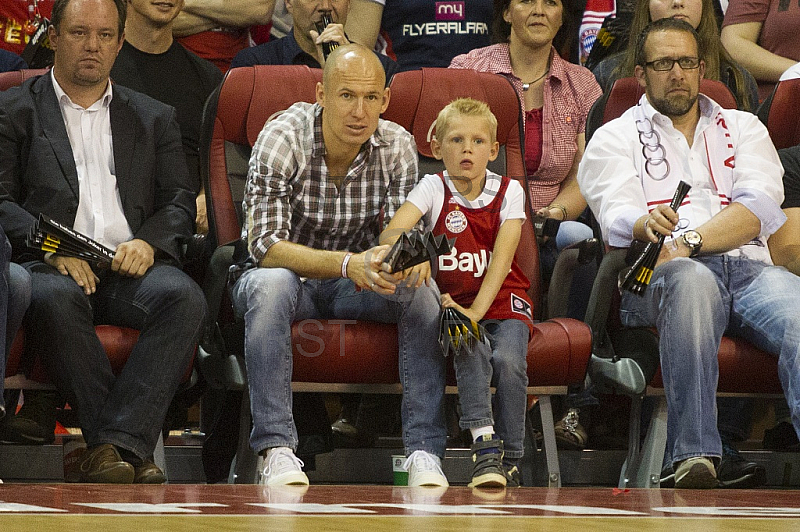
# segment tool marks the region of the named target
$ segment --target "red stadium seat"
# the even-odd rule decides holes
[[[758,111],[758,115],[767,128],[776,149],[782,149],[800,144],[800,122],[795,114],[800,106],[800,78],[781,81],[776,86],[772,94],[763,102]]]
[[[587,118],[586,139],[588,143],[594,131],[604,124],[620,116],[629,108],[636,105],[645,91],[634,76],[616,80],[609,91],[605,93],[595,102]],[[703,79],[700,85],[700,92],[711,98],[724,108],[731,109],[736,109],[737,105],[734,95],[727,86],[717,80]]]
[[[204,122],[206,159],[204,172],[211,234],[216,247],[209,271],[214,282],[207,283],[206,291],[212,316],[211,329],[199,348],[201,367],[221,377],[217,385],[242,389],[247,385],[239,351],[233,348],[242,326],[236,330],[224,297],[227,269],[233,253],[232,244],[241,237],[240,209],[250,150],[262,126],[268,119],[297,101],[315,102],[314,88],[322,73],[303,66],[258,66],[232,69],[207,108]],[[425,69],[397,74],[391,82],[392,97],[384,118],[398,122],[415,135],[420,155],[422,173],[442,166],[430,158],[428,134],[438,111],[457,96],[469,96],[487,101],[499,119],[498,140],[504,147],[494,171],[525,181],[525,174],[520,141],[520,114],[517,96],[510,84],[502,77],[474,72],[443,69]],[[399,391],[396,326],[368,322],[348,323],[321,320],[320,330],[310,342],[299,329],[310,325],[295,323],[293,331],[295,350],[293,381],[295,389],[371,392]],[[587,326],[574,320],[561,319],[537,324],[528,357],[531,392],[539,394],[542,401],[547,436],[551,481],[560,484],[549,398],[550,393],[565,393],[567,385],[583,381],[592,337]],[[525,224],[518,252],[522,267],[532,280],[531,296],[539,302],[538,251],[530,222]],[[251,470],[241,468],[237,461],[238,480],[253,480]],[[247,430],[242,428],[238,461],[246,449]],[[316,356],[302,356],[304,349],[311,349]]]
[[[49,71],[49,69],[23,69],[25,70],[9,71],[0,73],[0,91],[4,91],[8,89],[19,85],[29,78],[41,75]]]

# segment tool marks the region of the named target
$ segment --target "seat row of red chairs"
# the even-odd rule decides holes
[[[321,72],[302,66],[258,66],[230,70],[208,103],[204,116],[201,165],[207,197],[212,253],[203,283],[210,310],[208,325],[198,348],[197,365],[211,385],[246,391],[246,381],[242,356],[242,325],[234,319],[226,293],[227,270],[241,232],[241,204],[251,149],[265,122],[297,101],[314,102],[316,82],[321,81]],[[391,82],[392,97],[384,117],[400,124],[414,134],[420,156],[420,174],[441,171],[441,163],[431,157],[430,134],[438,111],[456,97],[470,97],[486,101],[498,119],[498,139],[503,149],[491,169],[525,182],[520,106],[516,94],[508,81],[499,76],[462,70],[425,69],[397,74]],[[369,322],[345,323],[322,320],[319,325],[295,324],[293,339],[295,350],[293,379],[296,389],[365,392],[399,391],[395,326]],[[609,352],[608,306],[603,316],[603,301],[609,300],[596,282],[590,312],[586,323],[557,317],[537,323],[528,351],[529,391],[539,396],[550,486],[561,485],[555,445],[550,395],[566,393],[567,387],[582,382],[593,349],[597,365],[627,357],[625,353]],[[542,302],[537,244],[529,216],[524,227],[517,255],[520,264],[531,280],[530,296],[535,303]],[[115,368],[121,368],[136,340],[136,331],[114,326],[98,326],[97,331]],[[32,381],[47,383],[47,377],[41,369],[20,378],[23,343],[21,334],[11,350],[6,372],[8,387],[36,386]],[[255,481],[255,457],[246,445],[250,413],[244,409],[238,457],[231,478],[239,482]],[[601,124],[636,102],[640,93],[626,80],[621,80],[607,96]],[[0,90],[20,83],[35,72],[0,74]],[[709,93],[722,104],[726,95]],[[564,253],[563,262],[569,262],[569,253]]]

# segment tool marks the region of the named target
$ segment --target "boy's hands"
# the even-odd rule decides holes
[[[398,281],[408,287],[418,288],[423,285],[430,286],[431,268],[430,261],[427,261],[392,275],[398,280]],[[385,272],[391,273],[389,267],[384,263],[383,267]]]
[[[479,322],[483,317],[483,315],[478,315],[478,313],[469,308],[462,307],[462,306],[455,302],[449,294],[450,293],[441,294],[441,304],[443,308],[454,308],[462,313],[474,321]]]

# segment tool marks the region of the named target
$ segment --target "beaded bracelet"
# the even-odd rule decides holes
[[[353,254],[352,252],[347,252],[344,257],[342,262],[341,269],[341,275],[343,278],[347,278],[347,267],[350,260]]]

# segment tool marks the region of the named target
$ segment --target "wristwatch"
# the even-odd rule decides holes
[[[703,239],[699,232],[693,230],[689,230],[684,232],[682,236],[683,243],[690,249],[690,257],[696,257],[699,253],[703,243]]]

